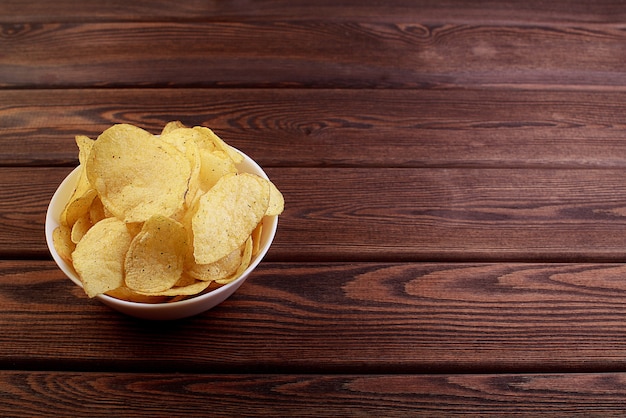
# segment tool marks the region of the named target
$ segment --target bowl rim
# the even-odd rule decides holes
[[[140,309],[147,311],[155,310],[185,308],[202,302],[206,300],[217,298],[228,292],[233,288],[233,292],[240,286],[263,259],[269,250],[276,234],[278,223],[278,216],[264,216],[263,221],[262,241],[264,244],[245,270],[238,278],[218,288],[195,295],[179,301],[152,303],[129,301],[102,294],[93,297],[108,305],[116,305],[121,308]],[[57,265],[69,279],[82,289],[83,286],[73,266],[62,259],[54,246],[53,239],[53,232],[60,224],[60,215],[65,205],[61,200],[69,187],[72,191],[78,180],[78,176],[81,165],[79,164],[67,175],[57,188],[50,201],[46,212],[45,225],[45,233],[48,249]],[[240,172],[249,172],[260,176],[269,181],[269,178],[263,169],[251,158],[242,151],[232,147],[243,156],[244,160],[236,165]]]

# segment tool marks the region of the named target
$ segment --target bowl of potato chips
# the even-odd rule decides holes
[[[215,307],[234,293],[261,261],[269,249],[277,229],[278,216],[284,209],[283,196],[259,165],[249,157],[226,143],[207,127],[187,127],[179,122],[169,122],[157,136],[131,124],[112,125],[94,140],[82,135],[76,137],[79,153],[79,164],[62,182],[51,199],[46,218],[46,240],[51,253],[59,268],[89,296],[120,312],[143,319],[170,320],[193,316]]]

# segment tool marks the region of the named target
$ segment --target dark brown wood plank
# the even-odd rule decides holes
[[[616,372],[626,370],[626,343],[624,339],[626,307],[625,264],[428,263],[262,263],[238,291],[224,303],[210,311],[186,320],[167,322],[147,322],[126,317],[86,297],[51,261],[0,260],[0,369],[37,370],[204,373],[355,373],[359,374],[394,373]]]
[[[44,168],[34,169],[30,168],[4,171],[0,169],[0,253],[14,257],[46,256],[46,244],[44,232],[45,218],[48,205],[57,187],[71,169],[66,168],[58,169],[48,169]]]
[[[168,120],[181,120],[190,125],[204,125],[212,128],[228,142],[246,152],[264,166],[337,167],[492,167],[626,168],[626,143],[623,139],[626,92],[588,91],[432,90],[367,90],[237,89],[81,89],[75,90],[0,90],[0,165],[69,165],[77,163],[77,150],[73,140],[76,133],[94,137],[114,123],[128,122],[158,133]]]
[[[0,38],[0,87],[173,86],[213,87],[236,86],[288,87],[409,88],[464,86],[558,88],[576,86],[595,86],[622,88],[626,81],[623,69],[623,47],[626,35],[620,27],[575,25],[515,26],[394,24],[384,23],[312,21],[262,21],[249,22],[185,22],[42,23],[5,25],[4,36]]]
[[[0,397],[0,412],[3,416],[28,417],[47,415],[51,411],[64,416],[118,417],[161,416],[198,416],[199,411],[210,411],[212,416],[297,416],[334,417],[374,416],[396,417],[415,416],[505,416],[518,415],[533,416],[545,413],[555,415],[618,416],[623,412],[623,399],[626,394],[626,376],[621,373],[599,374],[434,375],[268,375],[143,374],[25,372],[5,372],[0,372],[0,391],[11,396]]]
[[[268,256],[273,260],[289,261],[294,260],[370,260],[393,261],[449,260],[460,261],[486,260],[533,261],[623,261],[626,247],[626,220],[624,213],[626,187],[625,170],[476,169],[377,169],[374,175],[371,169],[331,169],[271,168],[266,171],[285,196],[286,208],[280,219],[278,233]],[[42,227],[47,205],[57,185],[71,168],[1,168],[0,173],[0,253],[6,256],[47,256]]]
[[[608,0],[596,1],[592,3],[568,0],[558,0],[547,3],[541,0],[515,1],[479,1],[469,2],[461,0],[436,1],[430,0],[388,0],[383,3],[373,0],[317,1],[313,3],[303,0],[290,1],[286,0],[259,1],[242,3],[229,1],[209,2],[201,0],[190,0],[182,3],[168,0],[126,2],[121,0],[94,3],[77,0],[58,0],[53,3],[43,0],[30,1],[4,0],[0,5],[0,14],[3,22],[22,23],[26,22],[87,21],[120,21],[228,19],[237,20],[261,19],[266,20],[351,20],[355,19],[374,21],[411,22],[419,21],[432,23],[453,22],[525,22],[599,22],[604,23],[611,22],[621,24],[626,18],[626,11],[622,3]]]
[[[348,259],[371,260],[466,260],[623,261],[626,247],[626,219],[623,212],[626,195],[625,170],[430,169],[336,169],[303,170],[294,169],[269,169],[269,174],[284,192],[286,200],[286,212],[281,221],[273,256],[279,259],[340,260]]]

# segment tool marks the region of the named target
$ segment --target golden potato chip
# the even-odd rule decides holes
[[[260,249],[261,238],[263,230],[263,222],[260,222],[254,230],[251,235],[253,245],[252,252],[252,256],[256,256],[259,253]]]
[[[103,205],[99,197],[97,195],[93,200],[91,205],[89,209],[89,215],[92,225],[107,217],[109,217],[106,213]]]
[[[145,222],[142,229],[133,239],[125,259],[125,284],[132,291],[150,293],[161,292],[171,288],[181,277],[183,270],[185,257],[187,253],[187,234],[182,224],[170,218],[162,216],[154,216]]]
[[[97,191],[92,188],[88,188],[81,192],[82,186],[78,186],[75,190],[74,194],[69,202],[66,206],[62,215],[62,219],[61,223],[71,227],[80,218],[89,213],[92,203],[97,196]]]
[[[269,204],[269,184],[261,178],[251,174],[243,173],[241,174],[229,174],[221,178],[218,183],[200,198],[197,210],[192,219],[193,242],[195,262],[199,264],[210,264],[224,257],[243,245],[266,212]]]
[[[84,165],[86,163],[92,148],[95,141],[88,137],[84,135],[78,135],[75,137],[75,141],[79,149],[79,154],[78,156],[80,165]]]
[[[195,283],[197,280],[189,275],[184,271],[179,280],[175,283],[173,287],[182,287],[190,285]]]
[[[90,298],[100,294],[118,288],[124,284],[124,261],[130,245],[131,237],[125,224],[116,218],[106,218],[91,227],[77,245],[72,255],[73,264],[83,284],[84,290]]]
[[[97,191],[104,205],[113,215],[126,222],[143,222],[155,215],[170,216],[183,208],[184,200],[191,171],[190,165],[186,157],[176,148],[140,128],[125,124],[119,124],[105,130],[94,143],[86,165],[86,172],[89,181]]]
[[[242,155],[236,150],[226,143],[210,129],[206,127],[201,126],[197,126],[192,129],[196,130],[204,135],[206,139],[214,144],[216,149],[220,150],[224,152],[236,163],[241,163],[244,159]]]
[[[227,154],[221,151],[211,151],[204,149],[199,149],[201,162],[199,175],[197,180],[199,184],[198,187],[202,192],[206,192],[214,186],[220,178],[227,174],[237,172],[237,168],[233,160],[229,158]]]
[[[151,296],[188,296],[197,294],[203,291],[208,288],[211,283],[210,281],[197,281],[192,284],[186,286],[178,287],[174,287],[163,291],[157,292],[138,292],[138,293]]]
[[[126,225],[129,232],[133,238],[137,236],[141,231],[144,225],[144,223],[127,223]]]
[[[270,199],[268,208],[265,216],[274,216],[278,215],[282,213],[284,209],[284,199],[282,194],[277,188],[271,181],[267,180],[269,184],[270,188]]]
[[[196,197],[198,193],[200,185],[199,179],[201,168],[201,159],[199,145],[198,145],[201,140],[201,134],[190,128],[186,128],[180,123],[176,123],[168,128],[163,130],[160,139],[176,147],[187,159],[190,165],[191,170],[186,193],[185,194],[185,203],[189,206]]]
[[[84,167],[86,161],[90,152],[94,141],[83,135],[79,135],[75,137],[76,143],[79,149],[79,178],[72,194],[61,215],[61,223],[65,225],[72,226],[76,220],[84,214],[86,208],[91,204],[91,200],[95,195],[95,191],[89,183]]]
[[[196,141],[199,148],[204,150],[211,151],[211,152],[217,150],[215,142],[209,132],[199,129],[198,127],[190,128],[192,130],[196,133],[197,136],[194,136],[194,140]]]
[[[160,136],[160,139],[174,146],[178,149],[184,154],[187,146],[192,143],[197,146],[203,141],[202,134],[194,129],[190,128],[182,127],[184,128],[173,129]]]
[[[90,228],[91,228],[92,224],[88,213],[87,213],[76,221],[71,228],[71,239],[74,244],[78,243],[83,237]]]
[[[72,264],[72,253],[75,249],[75,245],[71,239],[71,230],[69,226],[61,225],[53,230],[53,244],[58,253],[65,262]]]
[[[166,124],[162,130],[161,135],[165,135],[173,130],[186,127],[182,122],[178,121],[173,121],[166,123]]]
[[[196,142],[191,142],[186,146],[185,155],[190,164],[191,170],[190,178],[189,178],[187,191],[185,195],[185,202],[187,206],[190,206],[201,190],[200,189],[201,184],[199,179],[201,174],[202,161],[199,147]]]
[[[253,245],[252,240],[249,236],[244,246],[240,264],[234,273],[229,277],[220,279],[216,279],[215,282],[219,284],[226,284],[231,282],[239,277],[248,267],[250,263],[252,257]]]
[[[242,262],[242,250],[238,248],[226,256],[210,264],[198,264],[193,261],[193,257],[190,265],[186,266],[187,273],[193,278],[204,281],[209,281],[223,279],[233,274]]]
[[[115,297],[115,298],[133,302],[148,303],[160,303],[167,302],[169,298],[165,296],[144,295],[136,292],[124,286],[111,290],[105,293],[109,296]]]

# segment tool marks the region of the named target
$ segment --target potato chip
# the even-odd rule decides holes
[[[237,172],[237,167],[231,158],[225,153],[221,151],[211,151],[204,149],[199,149],[201,164],[198,179],[198,188],[203,192],[210,190],[224,175]]]
[[[197,281],[194,283],[186,286],[178,287],[174,287],[163,291],[157,292],[146,293],[142,292],[138,292],[138,293],[151,296],[188,296],[197,294],[205,290],[210,286],[211,282],[207,281]]]
[[[162,303],[166,302],[170,299],[165,296],[146,295],[138,293],[124,286],[115,289],[111,290],[105,293],[109,296],[124,300],[133,302],[148,303]]]
[[[97,191],[89,186],[88,182],[87,184],[88,188],[83,188],[82,186],[78,186],[75,190],[75,192],[72,198],[66,206],[62,215],[61,223],[71,227],[80,218],[89,213],[90,208],[94,200],[97,196]]]
[[[263,224],[261,221],[254,230],[251,235],[253,245],[252,252],[252,256],[256,256],[259,253],[260,249],[261,238],[263,230]]]
[[[83,135],[79,135],[74,138],[79,149],[79,179],[72,194],[61,215],[61,223],[65,225],[72,226],[79,217],[83,216],[91,201],[96,194],[89,182],[84,167],[84,165],[91,151],[94,141]]]
[[[215,142],[212,138],[212,136],[209,131],[205,131],[197,127],[192,128],[187,128],[194,131],[198,135],[193,138],[197,143],[199,148],[212,152],[217,150]]]
[[[80,165],[84,165],[88,158],[92,148],[95,141],[88,137],[84,135],[78,135],[75,137],[75,141],[79,149],[79,154],[78,156]]]
[[[198,146],[203,140],[201,133],[191,128],[181,127],[183,128],[171,129],[165,133],[161,134],[160,139],[174,146],[178,149],[184,154],[187,146],[192,143]]]
[[[202,161],[199,147],[195,142],[191,142],[186,146],[185,155],[190,164],[191,170],[187,191],[185,195],[185,202],[187,206],[190,206],[200,192],[200,180]]]
[[[199,264],[210,264],[224,257],[243,245],[266,212],[269,204],[269,185],[265,180],[252,174],[244,173],[240,174],[229,174],[221,178],[218,183],[200,198],[197,210],[192,219],[193,242],[195,262]]]
[[[191,167],[186,157],[177,149],[140,128],[125,124],[119,124],[105,130],[94,143],[86,165],[86,172],[89,181],[97,191],[104,206],[120,219],[126,222],[143,222],[155,215],[169,216],[183,209],[184,200],[191,172]]]
[[[206,140],[211,142],[214,144],[215,148],[224,152],[236,163],[241,163],[243,160],[243,156],[236,150],[226,143],[210,129],[206,127],[201,126],[197,126],[193,128],[205,136]]]
[[[173,130],[186,127],[182,122],[178,121],[173,121],[166,123],[166,124],[162,130],[161,135],[165,135]]]
[[[71,239],[71,231],[70,227],[63,225],[59,225],[53,232],[53,244],[58,253],[64,261],[72,265],[72,253],[75,249],[75,245]]]
[[[87,213],[75,222],[71,228],[71,239],[74,244],[78,243],[83,237],[90,228],[91,228],[92,224],[88,213]]]
[[[188,189],[185,195],[185,203],[189,204],[196,197],[199,187],[199,183],[198,179],[200,175],[201,167],[201,158],[198,144],[200,140],[200,134],[194,130],[190,128],[181,127],[168,130],[161,135],[160,139],[165,142],[170,144],[177,148],[187,159],[190,165],[191,170],[190,177],[188,181]]]
[[[252,256],[253,246],[252,239],[249,237],[246,241],[241,258],[241,262],[235,272],[229,277],[220,279],[216,279],[215,282],[219,284],[226,284],[231,282],[240,276],[248,267],[250,263]]]
[[[97,195],[93,200],[89,210],[89,215],[92,225],[107,217],[108,217],[104,207],[99,197]]]
[[[272,182],[268,180],[270,188],[270,198],[269,205],[267,211],[265,215],[268,216],[274,216],[278,215],[282,213],[284,209],[284,199],[282,193],[278,189]]]
[[[187,273],[193,278],[204,281],[212,281],[226,278],[233,274],[241,264],[242,260],[242,250],[239,247],[226,256],[210,264],[198,264],[193,261],[193,256],[190,264],[186,266]]]
[[[129,232],[133,238],[137,236],[141,231],[143,227],[144,223],[127,223],[126,225]]]
[[[133,291],[149,293],[161,292],[171,288],[179,279],[182,275],[185,257],[187,253],[187,234],[182,224],[170,218],[162,216],[154,216],[145,222],[142,229],[133,239],[125,259],[125,282],[127,287]]]
[[[100,294],[118,288],[124,284],[124,261],[130,245],[131,237],[125,224],[116,218],[107,218],[94,225],[84,236],[77,245],[72,255],[73,264],[83,284],[84,290],[90,298]]]
[[[184,271],[179,280],[175,283],[173,287],[182,287],[187,286],[193,284],[197,281],[196,279],[189,275]]]

